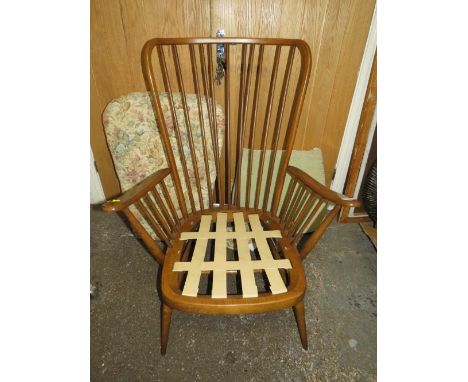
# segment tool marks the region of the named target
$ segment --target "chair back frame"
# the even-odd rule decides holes
[[[311,53],[306,41],[294,39],[245,38],[157,38],[147,41],[143,48],[141,57],[144,78],[152,100],[155,117],[159,128],[176,193],[182,215],[185,219],[190,213],[213,209],[217,207],[254,209],[277,216],[288,164],[292,151],[311,70]],[[183,172],[178,172],[167,120],[159,96],[163,90],[168,95],[172,125]],[[225,44],[224,74],[222,89],[217,89],[214,66],[216,50],[215,44]],[[217,102],[223,106],[225,116],[224,145],[220,147],[216,122]],[[197,114],[203,150],[196,149],[192,125],[195,113]],[[216,169],[216,186],[212,189],[214,179],[210,179],[210,168],[207,147],[212,150]],[[197,98],[197,113],[188,107],[186,95],[189,91],[195,93]],[[246,186],[242,185],[243,149],[248,149],[247,159]],[[174,96],[178,92],[183,108],[183,117],[176,114]],[[257,174],[253,174],[253,151],[258,148],[260,152]],[[271,184],[279,151],[281,151],[275,184]],[[194,173],[195,187],[190,187],[189,172]],[[201,189],[207,186],[208,202],[204,201]],[[208,121],[203,120],[203,107],[207,109]],[[185,131],[181,131],[181,118],[185,123]],[[188,146],[190,153],[187,157],[183,150]],[[297,49],[301,55],[299,60],[294,56]],[[181,180],[187,185],[185,196]],[[269,163],[264,163],[269,150]],[[246,190],[241,201],[242,186]],[[232,102],[237,92],[238,102]],[[266,177],[264,188],[261,180]],[[268,87],[266,101],[262,95],[266,93]],[[287,55],[282,55],[282,51],[287,50]],[[281,81],[281,90],[276,86]],[[235,57],[241,62],[234,62]],[[207,185],[202,185],[203,178]],[[259,180],[256,185],[253,179]],[[293,92],[288,91],[295,86]]]

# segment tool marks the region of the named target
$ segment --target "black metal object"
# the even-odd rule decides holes
[[[377,223],[377,160],[375,160],[370,169],[364,184],[363,191],[363,201],[364,209],[375,224]]]

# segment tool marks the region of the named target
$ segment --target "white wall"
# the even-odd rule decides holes
[[[90,204],[97,204],[101,203],[105,201],[105,197],[98,173],[96,170],[94,163],[94,159],[92,150],[90,148]]]

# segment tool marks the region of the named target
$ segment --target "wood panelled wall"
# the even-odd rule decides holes
[[[327,181],[329,184],[338,154],[349,109],[376,0],[170,0],[92,0],[91,5],[91,144],[106,197],[118,194],[120,190],[106,142],[101,119],[102,112],[109,101],[125,93],[145,90],[140,64],[140,52],[144,42],[153,37],[193,37],[214,36],[217,28],[224,28],[227,37],[278,37],[301,38],[309,43],[313,56],[313,67],[295,146],[296,149],[308,149],[319,146],[323,151]]]

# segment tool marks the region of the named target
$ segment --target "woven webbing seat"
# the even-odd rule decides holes
[[[161,353],[166,353],[172,310],[211,314],[240,314],[265,312],[286,308],[293,308],[303,348],[307,348],[304,303],[306,280],[302,261],[313,248],[343,206],[358,207],[359,203],[332,191],[298,168],[291,165],[290,161],[311,68],[311,54],[309,46],[303,40],[240,38],[179,38],[149,40],[142,49],[143,71],[168,168],[161,168],[103,207],[105,211],[122,211],[161,267],[162,314]],[[309,229],[314,231],[304,240],[300,240]],[[165,244],[162,249],[155,239]]]
[[[236,209],[230,210],[226,208],[218,211],[212,211],[187,219],[180,228],[180,235],[166,254],[162,276],[161,291],[164,299],[172,308],[189,312],[234,314],[270,311],[295,305],[303,299],[306,283],[300,255],[295,246],[289,245],[281,226],[268,214]],[[233,240],[234,248],[230,250],[227,240]],[[233,231],[228,230],[229,225],[233,225]]]
[[[242,297],[258,297],[258,290],[255,282],[254,271],[266,271],[272,294],[285,293],[287,289],[278,269],[291,269],[291,262],[286,259],[274,259],[267,241],[268,238],[281,238],[280,230],[270,231],[264,231],[257,214],[248,215],[251,230],[247,231],[244,220],[244,214],[236,211],[233,215],[235,226],[235,231],[226,231],[227,213],[216,213],[216,231],[210,231],[212,217],[208,215],[202,215],[198,232],[181,232],[180,240],[196,239],[192,260],[188,262],[175,262],[173,271],[187,271],[187,277],[181,295],[197,297],[200,278],[203,272],[213,272],[213,284],[211,294],[213,298],[227,298],[226,272],[240,271]],[[238,261],[227,261],[226,239],[235,239],[237,246]],[[209,238],[214,240],[214,260],[208,262],[204,261]],[[261,260],[252,260],[249,245],[250,240],[255,241]]]

